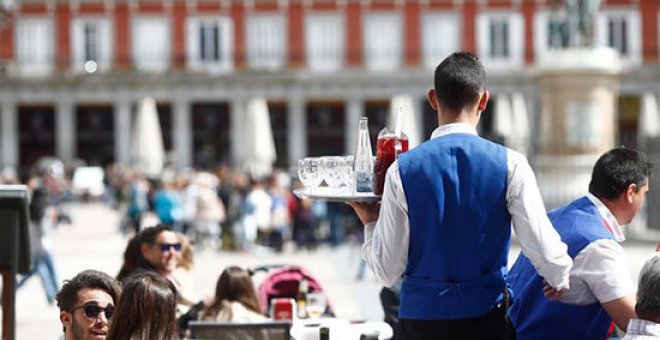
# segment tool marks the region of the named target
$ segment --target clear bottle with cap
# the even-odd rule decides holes
[[[368,121],[367,117],[360,117],[358,125],[359,129],[358,134],[358,139],[354,159],[355,193],[369,193],[373,192],[374,163],[368,126]]]
[[[297,310],[298,318],[302,319],[307,318],[306,304],[307,296],[309,289],[309,284],[307,279],[302,279],[299,283],[299,289],[298,294],[296,298],[297,302]]]

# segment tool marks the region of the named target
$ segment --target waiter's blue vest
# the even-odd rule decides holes
[[[598,339],[605,339],[612,323],[611,319],[598,302],[587,305],[571,305],[558,302],[552,302],[543,295],[543,279],[537,272],[527,257],[521,254],[512,268],[509,277],[511,287],[516,297],[513,304],[509,310],[509,315],[516,329],[518,339],[565,339],[569,340]],[[613,235],[606,229],[604,221],[593,203],[586,197],[582,197],[561,208],[554,210],[549,213],[550,220],[561,237],[562,241],[568,245],[568,253],[571,258],[575,258],[580,251],[593,241],[601,239],[614,239]]]
[[[504,291],[510,236],[511,217],[508,211],[506,199],[507,183],[507,156],[505,148],[473,134],[452,134],[429,140],[399,157],[399,168],[404,191],[407,199],[410,234],[408,261],[402,284],[400,312],[400,318],[423,320],[446,320],[475,317],[487,314],[497,303]]]

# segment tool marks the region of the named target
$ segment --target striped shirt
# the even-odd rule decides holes
[[[660,339],[660,323],[656,323],[651,321],[638,319],[631,319],[628,325],[627,329],[627,333],[623,340],[643,340]]]

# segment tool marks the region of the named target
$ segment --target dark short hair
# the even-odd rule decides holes
[[[151,245],[155,243],[157,238],[161,233],[166,231],[175,232],[173,228],[167,225],[161,224],[155,225],[157,226],[148,227],[142,230],[139,235],[140,243],[145,243]]]
[[[640,151],[623,147],[619,147],[611,150],[602,155],[597,161],[593,169],[591,180],[589,186],[589,192],[600,198],[610,199],[614,199],[620,196],[627,189],[630,184],[635,184],[639,189],[646,184],[651,174],[652,168],[652,164],[644,153]]]
[[[69,280],[65,281],[62,287],[56,296],[57,304],[61,311],[69,311],[74,308],[78,300],[78,292],[83,289],[96,289],[105,291],[112,297],[115,303],[118,301],[121,293],[121,288],[120,283],[105,273],[95,270],[86,270],[81,272]]]
[[[108,340],[119,339],[175,339],[177,335],[176,328],[176,288],[169,280],[154,272],[143,272],[130,278],[124,289],[124,293],[118,302],[113,320],[113,324],[108,335]]]
[[[646,262],[640,272],[637,294],[637,302],[635,308],[636,313],[640,318],[650,320],[656,319],[660,317],[660,255],[656,255]]]
[[[478,58],[467,52],[455,52],[441,62],[435,70],[434,85],[438,101],[441,107],[446,109],[453,113],[457,113],[474,104],[478,101],[480,92],[485,89],[486,73]]]

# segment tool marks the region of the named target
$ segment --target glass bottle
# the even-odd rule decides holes
[[[297,310],[298,318],[302,319],[307,318],[306,306],[307,294],[309,290],[309,285],[307,279],[302,279],[299,283],[299,289],[298,293],[296,297],[297,303]]]
[[[330,338],[330,331],[328,327],[320,327],[319,332],[319,340],[329,340]]]
[[[373,192],[373,178],[374,164],[368,126],[368,121],[367,117],[360,117],[358,127],[359,127],[358,138],[354,159],[355,193],[368,193]]]

